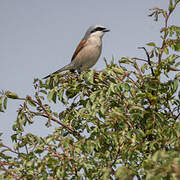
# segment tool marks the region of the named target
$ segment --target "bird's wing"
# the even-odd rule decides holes
[[[84,47],[87,41],[87,39],[83,39],[79,44],[76,49],[72,57],[71,62],[74,60],[77,55]]]

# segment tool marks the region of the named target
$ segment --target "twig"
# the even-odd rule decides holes
[[[18,154],[20,153],[17,153],[17,152],[13,150],[9,147],[3,144],[0,144],[0,147],[5,147],[3,148],[9,149],[7,150],[13,153]]]
[[[51,120],[57,123],[58,124],[59,124],[65,128],[69,131],[76,135],[80,138],[82,138],[82,136],[77,132],[68,126],[64,124],[56,119],[52,117],[51,116]],[[47,115],[40,115],[43,117],[49,118],[49,116]]]
[[[176,120],[180,117],[180,113],[176,116],[175,120]],[[180,122],[180,119],[179,120]]]
[[[35,100],[34,102],[40,106],[43,110],[45,114],[46,115],[40,115],[47,118],[59,124],[65,128],[69,131],[73,133],[74,134],[78,135],[79,138],[82,138],[82,136],[74,130],[68,126],[63,123],[52,117],[50,117],[49,112],[46,110],[41,101],[38,97],[37,99],[37,103]]]
[[[180,69],[177,69],[173,67],[171,67],[169,68],[173,71],[180,71]]]
[[[140,180],[141,180],[141,177],[138,175],[136,175],[137,179]]]
[[[125,73],[126,77],[128,77],[137,88],[140,88],[140,85],[133,80],[129,75],[128,73]]]
[[[155,76],[151,63],[150,57],[148,52],[147,51],[145,47],[138,47],[138,49],[144,49],[145,52],[148,60],[148,63],[150,67],[152,75]]]
[[[6,172],[8,174],[9,174],[15,179],[19,180],[20,178],[18,176],[14,175],[15,174],[9,171],[9,170],[4,167],[4,163],[1,161],[0,160],[0,165],[2,170]]]
[[[73,133],[74,134],[75,134],[80,138],[82,138],[82,136],[74,130],[68,126],[54,118],[49,116],[49,112],[46,110],[38,96],[36,96],[37,101],[33,100],[33,99],[29,97],[26,99],[27,98],[19,98],[17,99],[27,101],[28,99],[29,98],[30,98],[30,100],[34,102],[36,104],[40,106],[43,110],[45,114],[45,115],[42,114],[41,116],[45,117],[49,119],[50,117],[50,119],[58,124],[59,124],[65,128],[69,131]]]
[[[27,145],[25,145],[26,153],[29,154]]]

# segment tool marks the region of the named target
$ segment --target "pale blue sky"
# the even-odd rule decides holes
[[[77,45],[90,25],[99,24],[103,25],[112,30],[103,37],[103,49],[102,54],[98,62],[92,69],[102,69],[106,66],[102,58],[105,57],[110,61],[113,55],[116,63],[119,58],[124,56],[135,57],[144,57],[144,51],[136,48],[142,46],[151,41],[160,43],[159,38],[160,23],[154,22],[152,18],[148,17],[149,11],[148,9],[157,6],[163,8],[167,8],[168,4],[168,0],[121,0],[117,1],[99,0],[93,0],[89,1],[79,0],[74,1],[66,0],[0,0],[0,89],[13,91],[17,93],[22,97],[28,94],[33,95],[33,88],[32,83],[34,78],[41,78],[63,66],[70,62],[71,57]],[[16,118],[16,111],[20,103],[12,100],[8,102],[8,108],[5,113],[0,113],[0,132],[4,132],[3,139],[9,144],[10,142],[10,136],[12,133],[12,126],[13,122]],[[45,135],[51,131],[44,127],[43,120],[37,120],[34,126],[30,126],[27,131],[41,135]],[[180,6],[178,6],[175,12],[175,16],[171,16],[170,23],[178,25],[180,22]],[[63,108],[59,106],[59,111]]]

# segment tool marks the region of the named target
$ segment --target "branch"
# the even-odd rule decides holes
[[[180,117],[180,113],[176,116],[175,120],[176,120]],[[180,118],[179,121],[180,123]]]
[[[66,129],[75,135],[76,135],[80,138],[82,138],[82,136],[77,132],[68,126],[54,118],[49,116],[49,112],[46,110],[41,101],[39,97],[36,95],[36,97],[37,101],[33,100],[32,98],[28,96],[25,98],[18,98],[18,100],[22,100],[25,101],[30,100],[34,102],[36,104],[40,106],[43,110],[45,114],[46,115],[42,114],[41,116],[45,117],[57,123],[58,124],[59,124]],[[12,152],[14,151],[12,150],[8,149]]]
[[[80,138],[82,138],[82,136],[77,132],[73,129],[63,123],[52,117],[50,117],[47,115],[41,115],[42,117],[46,117],[47,119],[51,118],[50,119],[63,127],[75,135],[76,135]]]
[[[0,147],[4,147],[5,148],[9,151],[16,154],[20,154],[18,153],[17,152],[13,150],[9,147],[3,144],[0,144]]]
[[[173,67],[171,67],[169,68],[173,71],[180,71],[180,69],[177,69]]]
[[[9,171],[9,170],[4,167],[4,164],[1,160],[0,162],[0,166],[2,170],[6,172],[6,173],[10,175],[15,179],[19,180],[20,178],[13,173]]]
[[[145,47],[138,47],[138,49],[144,49],[145,52],[148,60],[148,63],[150,67],[152,75],[155,76],[151,63],[150,57],[148,52],[147,51]]]
[[[142,73],[139,67],[138,68],[138,63],[137,65],[136,61],[134,61],[134,66],[137,71],[138,72],[141,79],[144,84],[144,81]],[[126,74],[128,74],[127,72]]]
[[[128,73],[125,73],[125,76],[128,77],[137,88],[140,88],[140,85],[132,79]],[[143,79],[142,78],[142,80],[143,80]]]
[[[57,123],[58,124],[59,124],[65,128],[72,133],[76,135],[80,138],[82,138],[82,136],[77,132],[70,127],[61,122],[56,119],[52,117],[50,117],[49,112],[46,110],[38,96],[36,96],[37,102],[33,100],[34,102],[40,106],[43,110],[45,114],[45,115],[42,114],[41,116],[45,117]]]

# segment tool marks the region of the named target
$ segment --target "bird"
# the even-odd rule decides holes
[[[71,59],[71,62],[55,72],[50,74],[43,78],[44,79],[46,79],[60,72],[64,71],[69,70],[72,72],[73,72],[76,70],[80,73],[85,70],[87,70],[94,66],[98,60],[101,54],[102,48],[102,38],[105,33],[110,31],[110,30],[101,25],[94,25],[89,27],[84,36],[75,50],[73,55]]]

